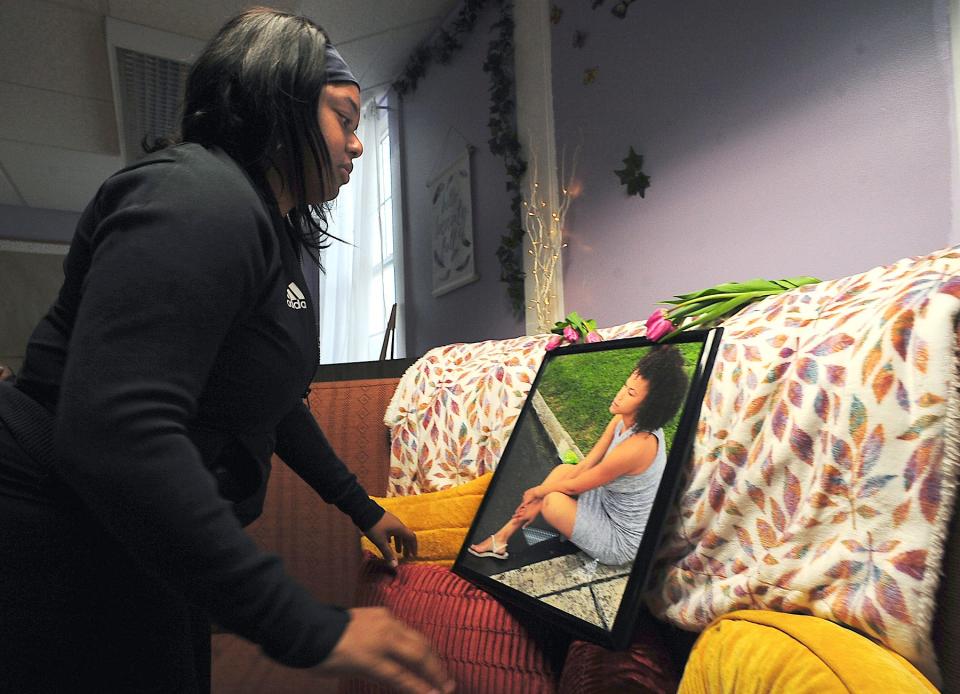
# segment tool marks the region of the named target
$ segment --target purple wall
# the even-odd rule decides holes
[[[513,337],[524,333],[523,322],[514,318],[506,298],[506,285],[499,281],[499,263],[494,253],[510,219],[509,199],[505,189],[506,177],[503,160],[491,154],[487,142],[490,136],[487,123],[489,115],[488,76],[481,70],[492,34],[488,31],[498,14],[491,9],[483,11],[460,52],[446,65],[432,64],[416,90],[402,99],[402,149],[405,220],[405,262],[407,355],[418,356],[431,347],[449,343]],[[465,140],[477,148],[471,158],[473,222],[475,249],[475,266],[480,279],[436,298],[432,297],[431,248],[432,215],[430,193],[425,184],[455,160],[465,147]]]
[[[612,16],[607,3],[594,12],[584,0],[555,0],[564,13],[553,29],[553,82],[558,149],[580,147],[578,174],[584,194],[570,207],[564,273],[566,307],[608,326],[647,316],[659,299],[728,280],[810,274],[827,280],[948,245],[951,223],[951,77],[947,3],[940,0],[791,0],[786,2],[685,0],[647,0],[633,4],[623,21]],[[645,199],[627,196],[614,173],[631,144],[646,157],[644,171],[653,178]],[[583,85],[584,68],[600,66],[595,82]],[[571,46],[575,29],[588,33],[583,49]]]

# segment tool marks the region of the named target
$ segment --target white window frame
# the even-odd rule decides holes
[[[392,216],[393,254],[395,289],[395,301],[397,305],[397,313],[393,341],[395,358],[403,358],[407,356],[406,334],[406,320],[405,269],[404,256],[406,251],[405,240],[405,222],[403,200],[403,191],[401,139],[401,125],[398,95],[392,89],[387,91],[380,103],[382,113],[386,116],[385,120],[390,140],[390,157]]]
[[[388,107],[381,105],[378,98],[370,115],[375,117],[375,142],[371,144],[377,167],[377,216],[380,235],[379,246],[381,250],[380,258],[374,261],[371,268],[372,277],[371,284],[381,287],[380,295],[385,322],[380,326],[368,326],[368,341],[372,348],[375,344],[378,353],[382,344],[392,305],[399,298],[398,285],[397,255],[398,247],[394,211],[393,160],[392,151],[393,139],[390,128]],[[393,291],[393,301],[388,302],[383,292],[386,283],[381,279],[388,268],[392,268],[394,274]],[[384,229],[385,213],[389,205],[391,225],[389,229]],[[383,251],[389,235],[391,253],[386,257]],[[384,185],[386,176],[389,176],[389,186]],[[388,149],[384,162],[384,143]],[[396,333],[393,339],[396,344]]]

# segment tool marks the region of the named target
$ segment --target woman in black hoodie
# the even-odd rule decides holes
[[[327,501],[344,511],[392,562],[391,541],[407,555],[416,552],[416,536],[397,519],[374,503],[330,447],[303,401],[317,363],[317,328],[300,261],[304,252],[317,260],[325,242],[325,203],[335,197],[363,148],[355,133],[360,115],[358,84],[319,26],[303,17],[260,8],[230,20],[201,53],[188,78],[180,135],[107,180],[82,215],[66,261],[64,284],[52,308],[32,334],[16,385],[0,384],[0,690],[20,692],[195,692],[209,690],[209,619],[261,645],[265,652],[285,665],[372,677],[409,692],[451,688],[424,639],[381,609],[344,609],[319,604],[286,574],[277,558],[260,552],[241,527],[258,516],[274,451]]]

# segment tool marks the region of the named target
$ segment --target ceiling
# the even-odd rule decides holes
[[[264,4],[310,16],[325,28],[365,89],[387,84],[398,75],[417,44],[434,32],[459,2],[455,0],[264,0],[258,3],[243,0],[0,0],[0,205],[71,211],[82,210],[103,179],[122,166],[106,38],[106,17],[178,35],[194,42],[208,40],[225,20],[251,5]]]

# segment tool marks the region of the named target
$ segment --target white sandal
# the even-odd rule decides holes
[[[501,546],[502,552],[498,551],[497,542],[494,535],[490,535],[492,550],[478,551],[468,546],[468,552],[478,557],[488,557],[502,560],[506,559],[510,556],[506,550],[506,546]]]

